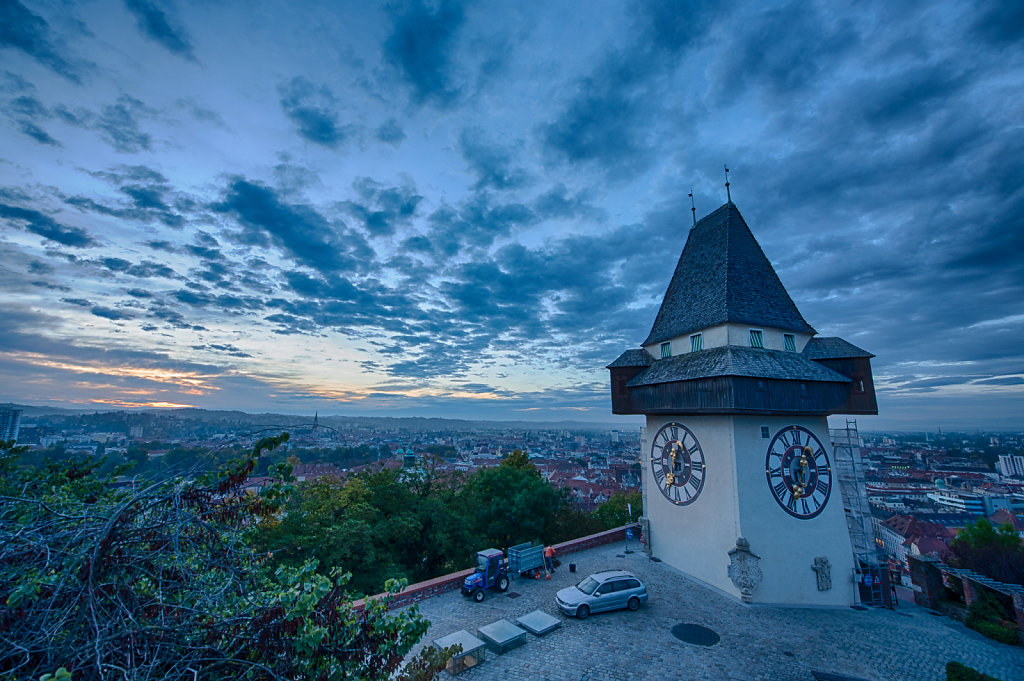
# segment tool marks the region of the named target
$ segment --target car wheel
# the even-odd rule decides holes
[[[580,605],[577,609],[576,614],[577,619],[586,619],[590,613],[590,608],[586,605]]]
[[[639,609],[640,603],[638,598],[634,596],[629,599],[627,606],[630,611],[635,611]]]
[[[485,597],[484,591],[482,589],[478,589],[473,593],[472,597],[475,602],[482,602]]]
[[[497,587],[499,592],[504,592],[508,590],[509,584],[509,579],[503,576],[499,579]]]

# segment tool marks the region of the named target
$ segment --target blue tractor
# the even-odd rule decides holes
[[[503,552],[497,549],[487,549],[477,553],[476,572],[466,577],[461,588],[461,593],[477,602],[483,601],[485,596],[484,590],[490,588],[504,593],[509,587],[508,563],[504,556]]]

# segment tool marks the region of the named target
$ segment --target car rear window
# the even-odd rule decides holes
[[[635,579],[627,579],[620,583],[619,589],[621,590],[637,588],[641,586],[639,580]]]

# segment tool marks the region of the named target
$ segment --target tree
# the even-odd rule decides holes
[[[112,479],[96,476],[96,461],[52,463],[40,472],[18,468],[12,442],[0,446],[0,675],[10,678],[66,677],[62,667],[77,681],[121,678],[182,680],[245,679],[260,681],[291,679],[368,679],[410,678],[398,672],[404,657],[429,626],[414,608],[389,615],[385,599],[370,601],[362,611],[354,610],[346,588],[348,577],[337,565],[324,576],[313,561],[270,570],[265,555],[252,550],[251,535],[259,524],[278,516],[289,494],[286,467],[272,471],[277,480],[256,496],[242,489],[260,454],[287,440],[287,433],[258,442],[250,455],[223,470],[190,478],[169,478],[122,489],[111,485]],[[430,654],[416,659],[407,672],[419,679],[433,678],[445,658]],[[403,584],[390,581],[388,591],[394,594]]]
[[[634,521],[642,512],[642,495],[638,490],[629,492],[615,492],[608,501],[601,503],[595,511],[595,515],[602,525],[602,529],[611,529],[622,526]],[[630,512],[630,506],[632,510],[632,516]]]
[[[417,581],[467,567],[476,542],[471,523],[472,513],[465,507],[460,476],[440,475],[428,466],[421,474],[408,478],[399,472],[387,469],[353,476],[346,481],[324,478],[297,485],[281,519],[260,524],[259,543],[262,549],[272,553],[274,562],[295,567],[314,557],[319,557],[324,566],[341,564],[354,574],[350,585],[356,592],[372,594],[382,591],[387,578],[404,578]]]
[[[486,544],[499,548],[505,548],[522,542],[546,539],[553,525],[553,521],[564,502],[560,493],[547,482],[528,458],[520,452],[512,452],[499,466],[480,470],[467,481],[466,491],[474,516],[473,520]]]
[[[1024,585],[1024,544],[1011,525],[1005,524],[997,528],[989,521],[980,517],[973,525],[968,525],[961,530],[951,544],[952,557],[951,562],[954,566],[973,570],[999,581],[1013,584]]]

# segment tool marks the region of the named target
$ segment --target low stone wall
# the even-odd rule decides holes
[[[1024,646],[1024,587],[998,582],[968,570],[953,568],[929,556],[908,556],[911,578],[916,588],[914,597],[917,604],[937,611],[960,620],[964,619],[972,602],[978,598],[978,589],[985,588],[1000,592],[1011,597],[1013,608],[1013,616],[1019,643]],[[962,586],[965,603],[963,605],[945,600],[945,584],[946,580],[959,582]]]
[[[409,585],[399,594],[393,596],[388,607],[392,609],[406,606],[451,591],[458,590],[467,576],[473,573],[474,569],[468,569]],[[638,526],[634,524],[621,527],[554,545],[556,556],[560,559],[567,555],[595,547],[624,540],[626,539],[626,530],[632,528],[638,531]],[[361,599],[353,604],[358,611],[365,607],[365,600]],[[382,598],[387,594],[378,594],[370,599]]]

